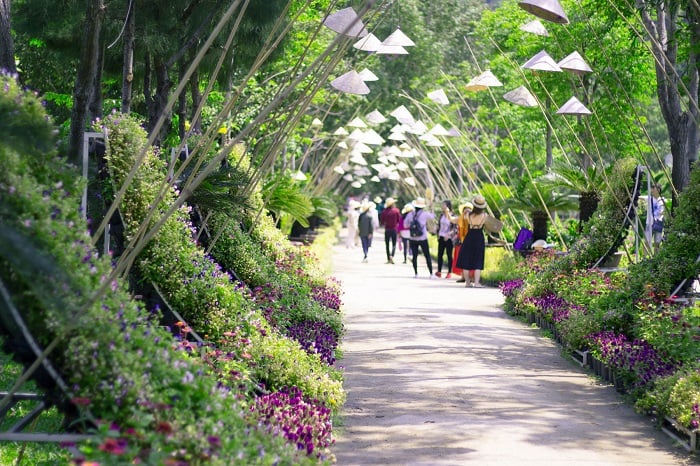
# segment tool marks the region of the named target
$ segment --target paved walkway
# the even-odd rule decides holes
[[[419,279],[414,279],[410,264],[386,264],[381,231],[366,263],[362,263],[362,249],[347,250],[343,242],[334,247],[334,275],[343,282],[346,335],[342,344],[347,400],[342,418],[335,427],[336,443],[333,449],[339,466],[362,465],[476,465],[480,466],[529,465],[652,465],[656,466],[695,464],[694,459],[653,426],[649,418],[636,414],[611,387],[600,384],[574,363],[562,357],[559,346],[541,335],[540,331],[507,316],[502,310],[502,294],[495,288],[465,288],[451,279],[428,279],[425,264],[419,260]]]

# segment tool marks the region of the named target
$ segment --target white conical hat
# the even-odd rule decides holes
[[[561,6],[557,0],[519,0],[518,6],[532,14],[542,19],[560,24],[567,24],[569,21]]]
[[[475,91],[484,90],[490,87],[502,86],[502,84],[490,70],[488,70],[483,72],[479,75],[471,80],[467,84],[465,88],[468,90]]]
[[[588,110],[575,96],[570,98],[567,102],[558,109],[556,113],[558,114],[581,115],[588,115],[592,113],[590,110]]]
[[[400,105],[400,106],[393,110],[390,115],[396,118],[400,123],[408,124],[412,124],[416,121],[408,110],[404,105]]]
[[[359,74],[363,81],[376,81],[379,79],[373,72],[366,68],[359,73]]]
[[[387,37],[382,43],[383,45],[390,46],[397,46],[406,47],[415,46],[416,44],[402,32],[400,28],[397,28],[394,32]]]
[[[536,99],[525,86],[521,86],[503,95],[504,99],[514,104],[529,107],[536,107],[538,104]]]
[[[370,33],[364,37],[359,40],[353,44],[353,47],[359,50],[369,52],[376,52],[382,44],[382,43],[374,34]]]
[[[558,72],[562,71],[556,62],[548,55],[546,51],[542,50],[520,67],[524,69],[529,69],[539,71]]]
[[[343,92],[352,94],[363,95],[368,94],[370,90],[356,71],[352,70],[337,78],[331,82],[331,86]]]
[[[559,62],[558,61],[558,66],[562,69],[577,74],[583,74],[588,73],[593,71],[578,52],[574,51],[566,57]]]
[[[375,109],[375,110],[371,112],[365,116],[366,120],[371,124],[379,124],[383,123],[387,121],[387,119],[382,113]]]
[[[435,136],[449,136],[449,132],[440,124],[439,123],[435,125],[428,131],[428,134],[431,134]]]
[[[337,128],[333,134],[333,135],[338,136],[346,136],[349,134],[347,130],[343,127],[342,126],[338,128]]]
[[[350,37],[365,37],[368,33],[358,14],[350,7],[338,11],[326,17],[323,23],[325,26],[338,33],[346,35]]]
[[[364,121],[360,118],[356,117],[351,120],[351,121],[347,123],[347,127],[348,126],[356,128],[367,128],[367,126]]]
[[[550,36],[547,30],[544,26],[539,20],[535,19],[521,26],[520,29],[526,32],[530,32],[530,33],[542,36]]]
[[[407,55],[408,51],[402,46],[392,45],[387,45],[383,43],[382,44],[375,53],[379,55]]]
[[[427,97],[433,101],[434,102],[442,105],[446,105],[449,104],[449,101],[444,90],[442,89],[437,89],[439,90],[432,91],[427,94]]]

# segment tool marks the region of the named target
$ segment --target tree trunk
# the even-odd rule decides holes
[[[121,113],[130,113],[132,100],[134,71],[133,73],[134,48],[135,40],[135,2],[130,2],[129,10],[127,16],[124,34],[123,57],[121,109]]]
[[[589,220],[593,215],[597,209],[600,198],[599,199],[599,194],[595,191],[589,191],[580,193],[579,200],[579,214],[580,218],[579,227],[579,232],[583,229],[583,224]]]
[[[87,5],[84,34],[73,99],[73,106],[71,114],[71,122],[68,152],[68,161],[78,166],[82,163],[81,159],[82,141],[86,126],[86,119],[98,66],[98,59],[102,24],[105,12],[104,0],[90,0]]]
[[[532,212],[533,229],[533,242],[541,239],[546,241],[547,237],[548,225],[548,221],[549,217],[547,212],[538,210]]]
[[[159,59],[156,59],[155,65],[156,83],[156,87],[152,102],[152,106],[149,115],[148,127],[149,133],[154,130],[158,120],[165,111],[173,82],[169,81],[168,70],[165,63]],[[167,115],[164,123],[154,141],[154,145],[160,145],[161,141],[165,138],[170,129],[171,119],[171,115]]]
[[[95,76],[93,80],[93,88],[90,94],[91,94],[90,103],[88,109],[88,121],[90,122],[94,121],[98,118],[102,118],[103,114],[103,96],[101,86],[104,61],[104,49],[102,46],[99,50]]]
[[[193,134],[201,133],[201,117],[195,117],[198,111],[202,101],[202,96],[200,90],[199,72],[195,70],[191,77],[190,82],[192,101],[192,111],[190,132]]]
[[[646,8],[638,8],[648,35],[652,38],[651,48],[656,64],[657,94],[664,120],[668,129],[673,163],[672,173],[673,191],[673,207],[677,205],[677,194],[685,188],[689,181],[690,168],[697,158],[698,146],[698,96],[699,80],[697,51],[700,47],[700,28],[695,24],[700,12],[691,7],[684,10],[690,24],[690,42],[687,47],[688,51],[688,58],[679,60],[678,53],[680,14],[680,2],[659,2],[655,7],[657,19],[653,19]],[[687,89],[687,106],[683,102],[681,89]],[[646,2],[638,0],[638,6],[643,7]]]
[[[0,0],[0,70],[4,70],[15,75],[17,71],[14,55],[14,45],[11,30],[11,0]]]

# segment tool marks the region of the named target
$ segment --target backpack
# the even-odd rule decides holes
[[[520,251],[524,251],[530,248],[533,242],[533,232],[528,229],[523,227],[519,232],[517,236],[513,246],[515,250]]]
[[[423,228],[419,221],[418,220],[418,214],[414,214],[413,218],[409,226],[409,231],[411,239],[412,238],[414,238],[422,236],[423,232]]]

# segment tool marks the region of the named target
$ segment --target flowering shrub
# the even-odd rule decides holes
[[[591,343],[592,353],[609,366],[617,371],[629,385],[637,388],[645,386],[657,378],[670,375],[678,367],[678,363],[659,353],[654,347],[644,340],[637,339],[629,341],[626,336],[609,331],[604,331],[599,333],[590,335],[588,339]]]
[[[319,404],[317,400],[308,400],[297,387],[294,387],[258,397],[251,407],[251,411],[255,413],[255,418],[260,419],[268,426],[268,430],[274,434],[283,436],[308,455],[313,455],[321,459],[328,454],[327,448],[333,444],[332,434],[331,411]]]

